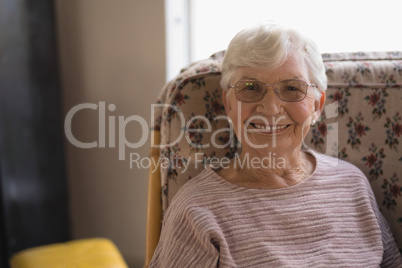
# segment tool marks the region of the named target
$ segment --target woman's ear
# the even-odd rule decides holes
[[[321,94],[321,96],[318,101],[317,99],[315,102],[315,110],[316,118],[315,118],[317,121],[320,116],[322,112],[322,108],[323,109],[326,98],[326,93],[324,92],[320,92]]]
[[[322,110],[325,102],[326,100],[326,94],[325,92],[321,92],[320,102],[319,106],[320,114]]]
[[[326,93],[324,92],[320,92],[321,96],[320,96],[319,100],[316,100],[315,105],[315,111],[319,113],[320,115],[322,111],[322,109],[323,109],[326,98]]]

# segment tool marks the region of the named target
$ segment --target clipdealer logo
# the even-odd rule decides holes
[[[136,149],[145,145],[150,134],[150,127],[145,119],[138,115],[132,115],[127,117],[112,115],[107,116],[107,112],[114,112],[117,107],[113,104],[106,105],[104,101],[97,104],[93,103],[85,103],[79,104],[70,109],[65,118],[64,127],[67,140],[73,145],[81,149],[102,148],[118,148],[118,159],[124,161],[126,158],[126,148]],[[153,145],[154,148],[161,148],[173,146],[183,139],[183,135],[190,146],[202,149],[212,146],[217,149],[230,147],[235,148],[235,137],[233,123],[230,118],[224,115],[217,116],[212,120],[227,120],[229,127],[216,130],[211,134],[211,139],[208,143],[202,144],[194,144],[190,137],[190,133],[198,132],[203,133],[207,132],[212,133],[212,125],[208,118],[200,115],[193,117],[186,122],[183,113],[175,106],[168,104],[151,104],[151,122],[154,122],[155,116],[155,109],[161,109],[166,108],[173,109],[178,116],[181,126],[179,136],[173,141],[168,144]],[[72,128],[72,122],[77,112],[87,109],[98,111],[98,137],[96,141],[88,142],[84,142],[79,140],[74,136]],[[337,158],[327,164],[334,166],[338,164],[337,160],[338,152],[338,134],[337,123],[333,123],[328,126],[336,131],[326,133],[327,146],[324,153]],[[253,148],[264,148],[268,147],[268,143],[264,144],[253,144],[248,137],[248,132],[255,132],[258,130],[246,128],[251,121],[257,118],[268,125],[269,125],[267,118],[260,116],[253,116],[246,121],[243,132],[239,129],[237,132],[239,136],[238,138]],[[130,168],[136,167],[149,168],[153,160],[149,157],[142,157],[137,153],[130,153]],[[136,123],[140,125],[141,138],[135,142],[128,141],[126,137],[126,127],[131,123]],[[325,106],[325,111],[327,119],[337,117],[338,104],[336,102]],[[168,167],[180,160],[176,159],[170,159],[165,157],[158,163],[152,163],[163,167]],[[224,132],[230,133],[228,141],[224,144],[217,143],[217,134]],[[196,120],[204,120],[205,129],[191,129],[191,124]],[[272,123],[277,124],[286,117],[282,116],[278,118],[272,117]],[[271,146],[276,148],[276,135],[272,135]],[[238,105],[239,121],[241,117],[241,106],[239,101]],[[303,130],[310,124],[310,120],[307,119],[302,129]],[[205,164],[211,162],[211,159],[205,159],[200,162]],[[259,160],[252,159],[253,163],[264,163]],[[241,123],[240,121],[236,124],[240,128]],[[226,158],[222,162],[227,163]],[[303,145],[307,147],[304,142],[303,140]],[[116,123],[117,125],[117,134],[116,131]],[[212,160],[216,162],[216,158]],[[271,161],[275,163],[275,159]]]
[[[116,116],[112,115],[106,119],[106,110],[112,112],[116,110],[115,104],[109,104],[107,108],[105,102],[99,102],[99,104],[89,103],[85,103],[79,104],[70,109],[65,118],[64,124],[65,134],[68,141],[73,145],[79,148],[85,149],[98,148],[116,148]],[[119,160],[125,160],[126,154],[126,147],[136,149],[145,145],[148,139],[150,127],[145,119],[138,115],[132,115],[125,118],[124,116],[117,116],[117,143]],[[180,119],[181,127],[180,135],[173,141],[168,144],[158,145],[153,145],[154,148],[162,148],[172,146],[179,142],[186,133],[185,137],[190,146],[196,146],[199,148],[208,148],[211,144],[196,145],[191,141],[189,133],[200,132],[211,132],[212,128],[211,124],[207,118],[202,116],[195,116],[186,122],[183,113],[175,106],[168,104],[151,104],[151,122],[154,122],[156,108],[170,108],[176,111]],[[98,140],[90,142],[83,142],[79,140],[74,136],[72,128],[72,121],[77,112],[85,109],[98,110]],[[234,147],[234,138],[233,127],[222,129],[215,131],[212,135],[212,145],[216,148],[224,148],[229,145]],[[135,142],[129,142],[126,137],[126,128],[128,124],[136,121],[141,127],[141,137],[139,141]],[[228,130],[231,133],[229,142],[225,144],[219,144],[213,139],[217,134]],[[195,120],[204,120],[206,123],[206,129],[191,129],[190,126]],[[227,120],[230,124],[230,119],[226,116],[217,116],[214,120]],[[106,132],[108,132],[108,143],[106,146]],[[106,121],[108,121],[108,129],[106,129]]]

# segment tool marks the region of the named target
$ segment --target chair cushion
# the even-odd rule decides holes
[[[11,258],[10,263],[11,268],[78,268],[90,268],[94,267],[115,268],[126,268],[128,267],[116,246],[110,240],[102,238],[93,238],[91,239],[85,239],[36,247],[24,250],[16,254]]]

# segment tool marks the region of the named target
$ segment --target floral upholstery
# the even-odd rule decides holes
[[[320,152],[338,157],[352,163],[361,169],[369,179],[380,208],[390,225],[402,253],[402,147],[400,143],[402,134],[402,111],[401,107],[402,93],[402,52],[378,52],[374,53],[347,53],[323,54],[328,80],[327,100],[321,119],[310,131],[305,140],[305,145]],[[208,59],[193,64],[182,70],[180,74],[162,89],[157,103],[170,105],[159,106],[153,128],[161,131],[161,157],[163,161],[161,166],[162,202],[164,211],[179,188],[188,180],[195,176],[209,162],[219,159],[232,158],[238,147],[236,140],[228,130],[229,126],[221,100],[220,73],[224,52],[218,52]]]

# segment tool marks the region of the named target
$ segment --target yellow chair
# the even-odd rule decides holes
[[[108,268],[128,268],[128,267],[119,251],[112,241],[102,238],[93,238],[89,239],[85,239],[69,241],[69,242],[46,245],[27,249],[17,253],[10,259],[10,268],[93,268],[97,267]]]
[[[145,267],[148,267],[154,253],[156,247],[158,243],[161,230],[162,222],[162,213],[161,190],[160,169],[153,164],[154,163],[158,163],[160,156],[160,152],[159,148],[155,148],[154,145],[160,145],[160,131],[152,130],[151,133],[152,138],[151,145],[151,151],[150,156],[153,160],[150,168],[148,183],[148,187],[147,214],[146,223],[147,227],[146,232],[146,238],[145,261]],[[155,172],[151,171],[155,170]]]

